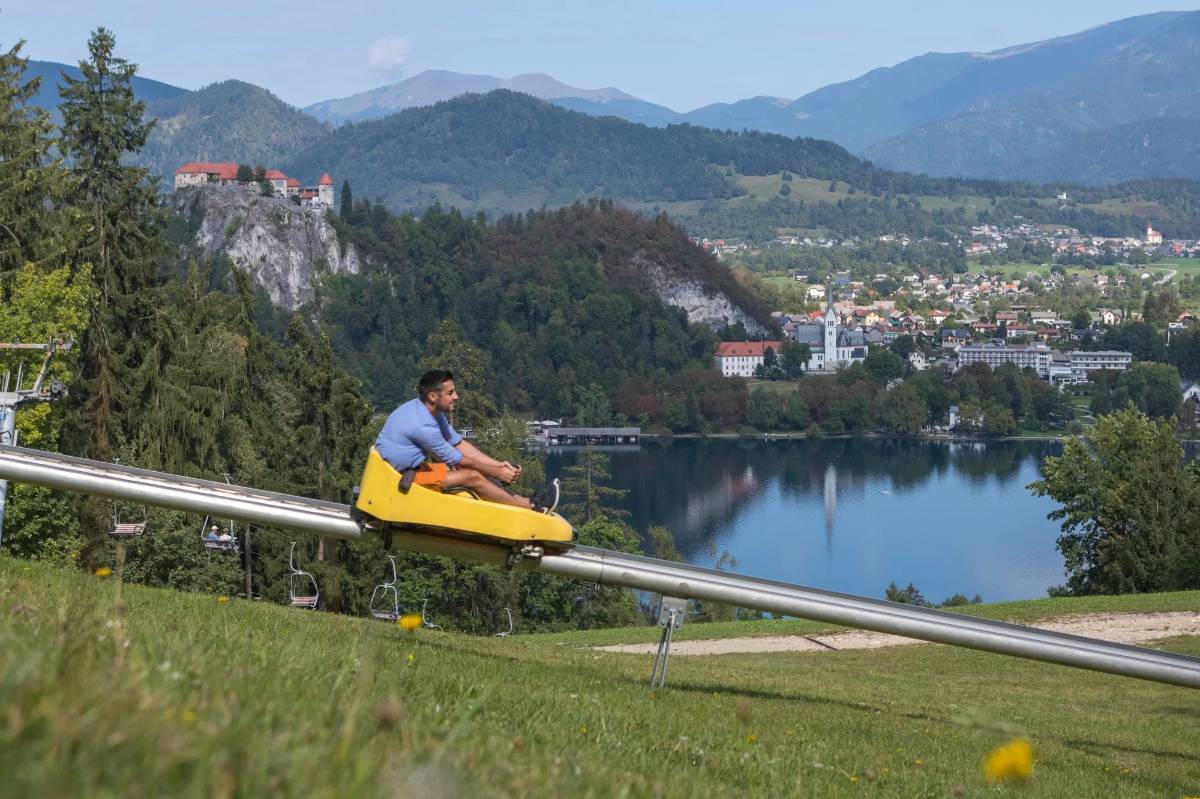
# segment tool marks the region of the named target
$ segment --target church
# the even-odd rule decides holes
[[[828,289],[826,297],[826,310],[820,322],[796,325],[791,334],[797,342],[809,345],[811,356],[806,369],[810,372],[835,372],[839,369],[865,360],[867,353],[867,345],[863,331],[850,329],[840,324],[838,317],[833,307],[832,290]]]

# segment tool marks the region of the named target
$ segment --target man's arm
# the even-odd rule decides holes
[[[487,476],[497,478],[506,484],[515,481],[520,472],[519,468],[508,462],[500,462],[487,455],[464,438],[453,447],[460,453],[461,457],[458,466],[468,468],[472,468]]]

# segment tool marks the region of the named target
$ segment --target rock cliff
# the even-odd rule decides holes
[[[639,252],[633,256],[636,267],[647,278],[658,297],[665,303],[682,309],[687,313],[689,322],[704,325],[718,329],[728,324],[743,323],[748,334],[752,336],[766,335],[768,331],[748,313],[734,303],[720,290],[707,288],[698,280],[673,274],[664,266]]]
[[[178,189],[166,199],[170,209],[186,223],[191,238],[187,245],[197,254],[207,256],[223,253],[237,266],[248,271],[258,285],[262,286],[275,304],[293,310],[313,298],[313,277],[323,273],[357,273],[361,271],[360,259],[352,244],[342,248],[335,231],[326,218],[326,210],[296,206],[288,200],[262,196],[257,187],[202,186]]]

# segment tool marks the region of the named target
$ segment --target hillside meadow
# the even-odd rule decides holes
[[[411,634],[389,624],[203,595],[119,585],[117,580],[0,557],[0,783],[3,796],[635,796],[1182,796],[1200,793],[1200,753],[1193,724],[1200,709],[1199,692],[939,646],[857,651],[673,659],[666,690],[648,689],[649,657],[595,652],[592,645],[653,639],[653,628],[480,639],[426,630]],[[1042,601],[973,608],[984,615],[1023,620],[1093,610],[1198,610],[1200,592],[1142,597]],[[1023,783],[988,784],[980,767],[989,752],[1022,737],[1034,748],[1033,776]],[[685,637],[818,631],[813,622],[765,622],[684,626]],[[1177,638],[1162,643],[1171,650],[1200,655],[1200,638]]]

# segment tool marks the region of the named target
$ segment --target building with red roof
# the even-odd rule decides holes
[[[175,173],[175,188],[194,185],[202,185],[210,183],[216,183],[220,185],[229,185],[235,183],[238,164],[231,162],[190,162],[177,169]]]
[[[265,180],[271,184],[277,196],[295,200],[305,205],[334,207],[333,177],[327,172],[322,173],[317,186],[302,187],[299,180],[288,176],[280,170],[273,168],[265,171]],[[243,185],[237,178],[238,164],[234,162],[190,162],[175,170],[175,189],[199,185]]]
[[[781,351],[782,344],[778,341],[743,341],[741,342],[722,342],[718,345],[715,355],[715,365],[723,376],[753,377],[758,366],[764,365],[766,349],[770,348],[778,355]]]

